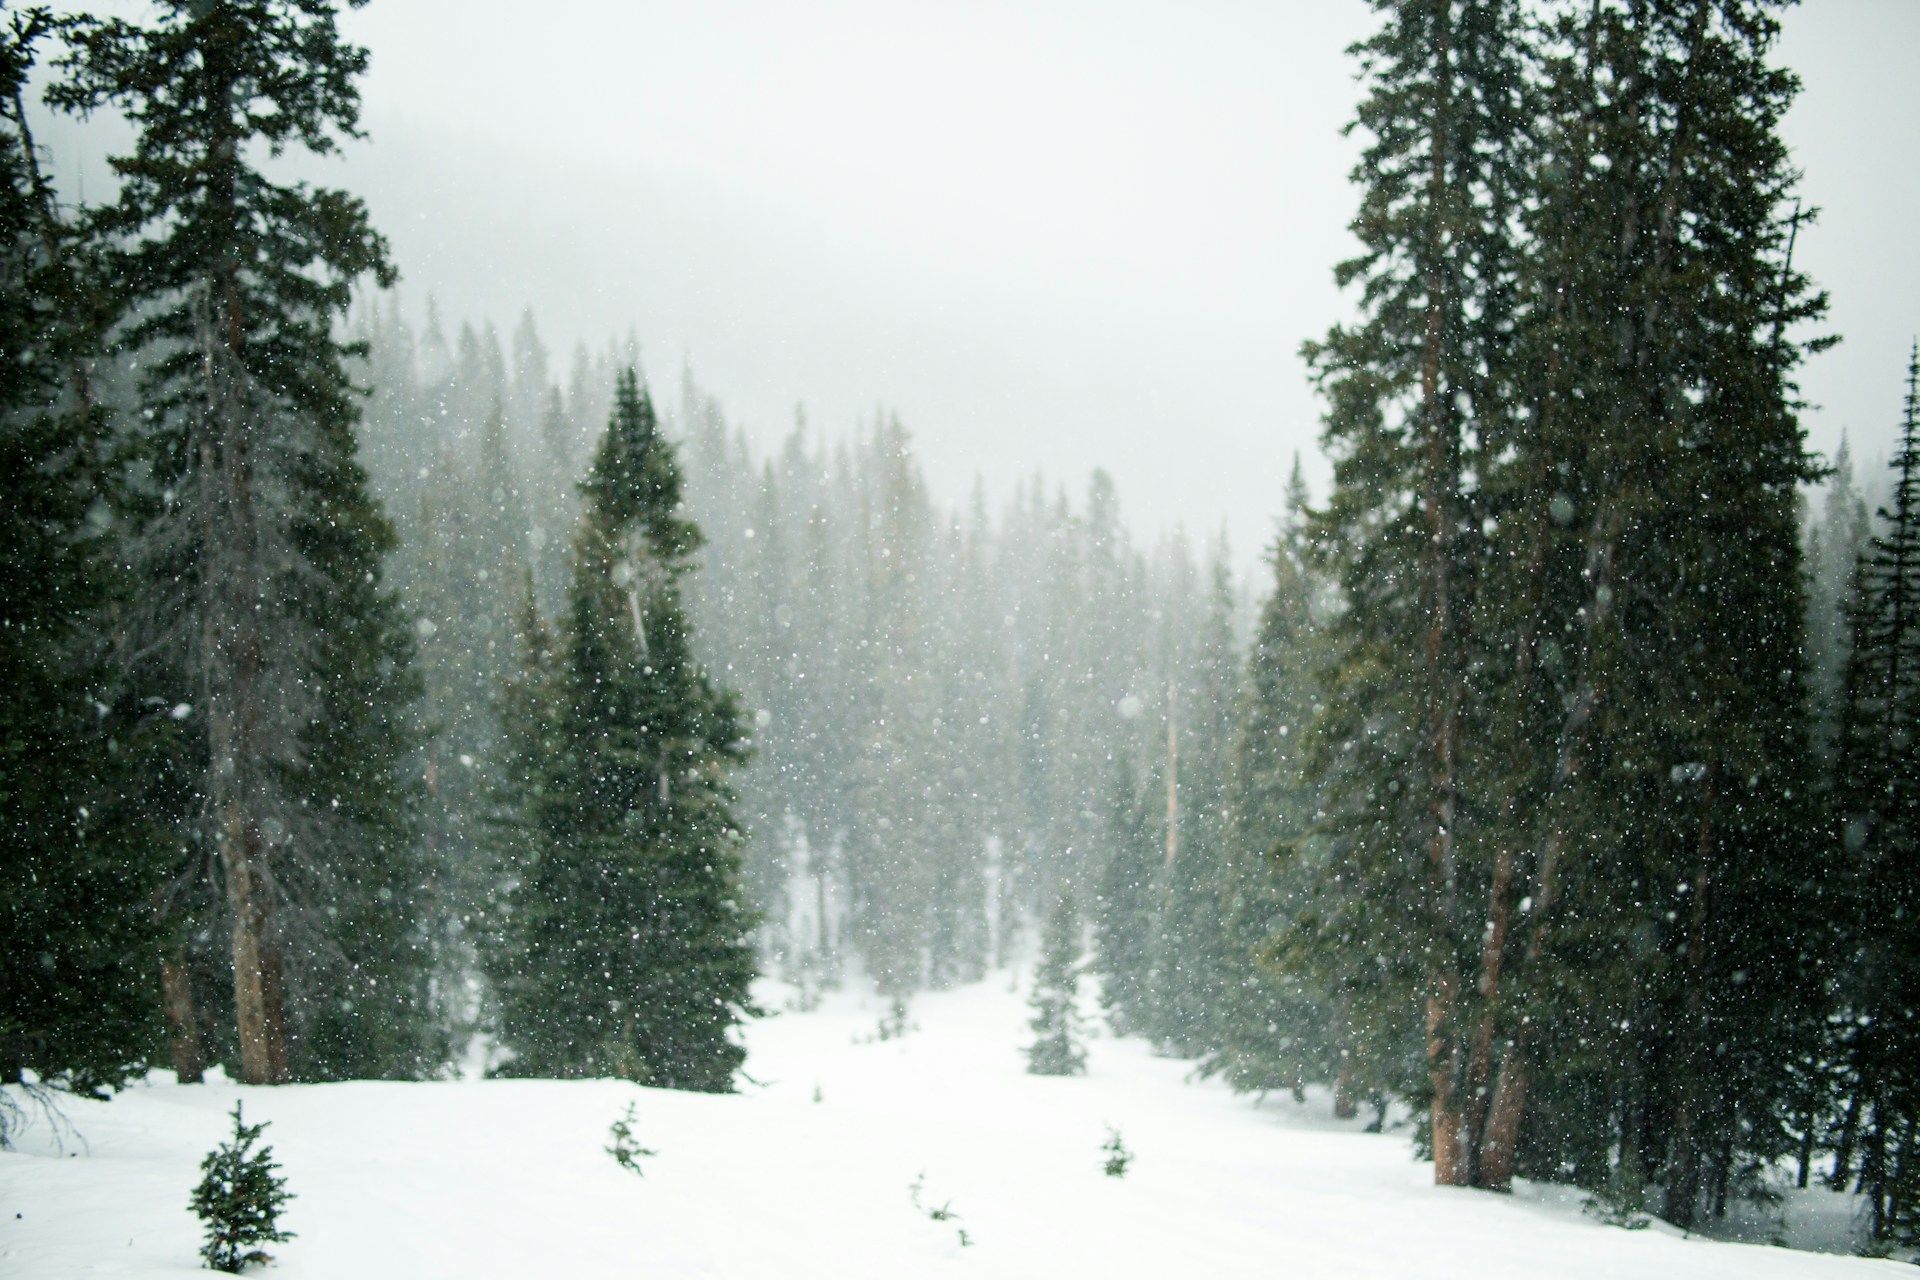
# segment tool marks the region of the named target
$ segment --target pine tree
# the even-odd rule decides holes
[[[1124,756],[1117,764],[1107,814],[1106,858],[1099,875],[1093,916],[1095,963],[1101,978],[1100,998],[1111,1026],[1119,1034],[1142,1034],[1154,1023],[1147,980],[1162,862],[1150,828],[1132,768]]]
[[[1849,876],[1845,929],[1850,958],[1841,975],[1842,1042],[1849,1105],[1835,1158],[1834,1183],[1844,1185],[1857,1167],[1857,1184],[1869,1199],[1874,1237],[1920,1243],[1920,1204],[1916,1203],[1920,1161],[1920,992],[1920,767],[1915,739],[1920,733],[1920,351],[1917,345],[1909,367],[1905,406],[1893,463],[1892,505],[1879,511],[1879,530],[1858,563],[1849,618],[1851,638],[1837,742],[1835,835]]]
[[[1078,983],[1081,936],[1079,914],[1070,891],[1063,888],[1047,919],[1041,940],[1042,949],[1030,1002],[1035,1014],[1029,1025],[1038,1038],[1026,1049],[1029,1074],[1056,1076],[1079,1075],[1085,1072],[1082,1019],[1078,1007]]]
[[[138,543],[143,649],[153,654],[151,678],[188,709],[196,736],[178,766],[190,783],[189,843],[213,851],[224,889],[241,1079],[266,1084],[325,1069],[290,1048],[311,1021],[341,1013],[339,1001],[383,991],[384,1009],[353,1014],[357,1037],[376,1020],[423,1018],[415,948],[382,942],[359,969],[367,982],[341,990],[332,980],[355,967],[358,942],[317,906],[352,893],[370,865],[384,933],[403,932],[417,873],[401,865],[416,852],[406,828],[404,704],[411,693],[406,640],[378,572],[391,537],[355,457],[356,398],[335,329],[355,279],[393,280],[385,245],[351,195],[272,179],[257,160],[292,147],[323,156],[358,134],[357,82],[367,54],[341,41],[331,0],[165,0],[149,27],[117,19],[90,20],[74,32],[69,82],[54,86],[48,100],[74,111],[117,106],[137,130],[133,151],[114,160],[120,194],[96,219],[127,316],[116,341],[143,358],[142,415],[134,443],[147,477]],[[417,1053],[374,1054],[383,1072],[417,1070]],[[410,891],[396,902],[378,896],[396,884]]]
[[[253,1150],[267,1124],[245,1125],[240,1102],[236,1102],[233,1112],[234,1136],[208,1154],[201,1164],[203,1177],[193,1192],[189,1207],[205,1222],[205,1238],[200,1257],[212,1270],[238,1274],[252,1263],[269,1261],[271,1256],[257,1246],[293,1240],[294,1234],[279,1227],[279,1217],[287,1202],[294,1198],[286,1189],[270,1146]]]
[[[0,914],[0,1083],[20,1084],[29,1070],[42,1082],[96,1097],[141,1068],[152,1045],[157,942],[150,903],[162,865],[156,834],[130,802],[150,732],[127,716],[109,651],[110,609],[123,598],[125,585],[112,570],[121,532],[112,500],[118,481],[106,463],[107,416],[95,401],[89,369],[98,352],[97,289],[83,243],[58,212],[34,152],[23,94],[39,43],[60,26],[43,10],[16,12],[0,37],[0,373],[0,617],[0,808],[0,883],[7,885]],[[5,1141],[11,1104],[0,1094],[0,1144]]]
[[[746,756],[735,705],[694,660],[679,589],[701,535],[681,511],[681,480],[671,445],[661,436],[650,400],[630,368],[617,380],[612,417],[583,491],[587,512],[574,545],[567,617],[547,672],[536,638],[528,690],[552,690],[544,713],[524,703],[513,717],[522,765],[508,805],[512,883],[490,969],[498,996],[501,1044],[515,1056],[501,1069],[515,1075],[616,1076],[665,1087],[727,1092],[744,1053],[729,1033],[750,1012],[751,917],[740,901],[740,835],[731,816],[725,774]]]
[[[1544,129],[1525,283],[1534,299],[1517,336],[1533,406],[1504,464],[1489,476],[1493,545],[1484,616],[1489,633],[1514,638],[1492,654],[1496,699],[1487,736],[1489,904],[1477,984],[1487,994],[1470,1052],[1476,1182],[1501,1189],[1516,1168],[1568,1168],[1596,1187],[1616,1160],[1643,1159],[1665,1188],[1667,1216],[1685,1225],[1700,1202],[1722,1203],[1740,1133],[1775,1134],[1774,1062],[1797,1053],[1810,1012],[1796,994],[1820,989],[1796,922],[1769,941],[1764,921],[1801,922],[1820,870],[1793,855],[1808,788],[1795,487],[1811,476],[1788,380],[1806,346],[1783,335],[1824,305],[1786,257],[1795,223],[1780,217],[1795,178],[1776,130],[1795,83],[1767,61],[1777,26],[1766,5],[1673,4],[1638,7],[1601,4],[1552,26],[1542,90]],[[1642,1144],[1654,1115],[1665,1141]]]
[[[1335,1063],[1333,1015],[1325,995],[1310,979],[1272,964],[1272,951],[1306,907],[1315,860],[1325,852],[1310,834],[1316,824],[1314,792],[1307,779],[1303,749],[1306,733],[1314,718],[1318,659],[1314,613],[1315,582],[1306,565],[1304,484],[1296,456],[1291,482],[1288,519],[1271,552],[1273,588],[1263,607],[1247,665],[1246,687],[1232,759],[1232,806],[1226,860],[1216,889],[1223,937],[1219,1002],[1205,1072],[1221,1074],[1237,1091],[1291,1090],[1324,1077]],[[1344,1111],[1354,1086],[1348,1069],[1336,1108]]]
[[[1467,679],[1482,655],[1471,616],[1483,534],[1478,479],[1506,445],[1514,416],[1509,350],[1518,257],[1509,235],[1523,186],[1525,149],[1520,8],[1508,0],[1375,0],[1384,18],[1379,33],[1355,47],[1371,86],[1355,122],[1371,136],[1356,176],[1364,191],[1355,226],[1363,251],[1336,271],[1338,282],[1362,287],[1363,319],[1306,348],[1328,406],[1324,438],[1335,467],[1334,487],[1312,536],[1327,551],[1346,606],[1327,629],[1333,649],[1315,778],[1328,805],[1334,849],[1320,887],[1321,909],[1301,919],[1312,941],[1300,949],[1329,989],[1357,979],[1398,988],[1418,1007],[1427,1056],[1422,1089],[1437,1183],[1462,1185],[1471,1177],[1465,1074],[1470,905],[1476,886],[1466,855],[1472,818],[1466,749],[1480,685]],[[1382,1061],[1394,1055],[1411,1022],[1371,1050]]]

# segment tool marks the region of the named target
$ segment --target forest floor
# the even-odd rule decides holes
[[[1659,1224],[1631,1232],[1583,1215],[1576,1192],[1525,1185],[1512,1197],[1431,1187],[1431,1167],[1413,1160],[1406,1129],[1373,1136],[1332,1117],[1326,1096],[1243,1098],[1132,1041],[1096,1037],[1085,1078],[1046,1079],[1024,1075],[1025,996],[1006,977],[916,1000],[905,1037],[875,1041],[880,1004],[841,992],[810,1013],[781,1012],[750,1027],[749,1082],[738,1096],[698,1096],[607,1082],[471,1081],[240,1088],[224,1083],[182,1088],[159,1076],[105,1104],[66,1102],[67,1131],[37,1119],[0,1158],[0,1275],[30,1280],[196,1275],[200,1227],[186,1207],[202,1155],[226,1135],[233,1099],[244,1097],[248,1121],[262,1121],[294,1195],[284,1223],[298,1234],[264,1273],[292,1278],[695,1277],[867,1280],[919,1277],[1207,1277],[1632,1280],[1912,1275],[1898,1264],[1684,1236]],[[1845,1198],[1816,1192],[1787,1202],[1787,1237],[1831,1246],[1847,1232]],[[635,1140],[655,1151],[638,1178],[607,1156],[608,1126],[636,1102]],[[1137,1155],[1125,1178],[1104,1177],[1102,1147],[1112,1125]],[[777,1011],[792,992],[767,983],[763,999]]]

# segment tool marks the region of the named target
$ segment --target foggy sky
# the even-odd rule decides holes
[[[1375,25],[1362,0],[1118,3],[1114,0],[629,3],[618,0],[382,0],[343,19],[347,33],[373,51],[364,91],[370,137],[324,175],[363,194],[397,253],[408,311],[417,318],[429,292],[449,319],[491,317],[505,339],[523,307],[534,308],[561,371],[573,341],[637,332],[649,376],[672,388],[684,361],[761,442],[786,432],[797,404],[829,435],[884,404],[911,428],[937,493],[956,500],[979,473],[996,495],[1036,468],[1080,495],[1092,466],[1113,471],[1131,524],[1149,536],[1178,522],[1204,537],[1226,523],[1243,564],[1266,540],[1291,451],[1305,452],[1317,483],[1317,409],[1297,349],[1345,312],[1331,269],[1351,248],[1353,143],[1340,136],[1359,94],[1344,47]],[[1788,15],[1781,57],[1806,83],[1785,131],[1823,219],[1800,236],[1798,261],[1833,295],[1830,329],[1846,339],[1806,371],[1811,443],[1826,452],[1847,427],[1869,466],[1885,460],[1899,412],[1907,348],[1920,322],[1920,170],[1919,5],[1902,0],[1819,0]]]

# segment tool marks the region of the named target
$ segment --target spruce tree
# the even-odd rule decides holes
[[[1892,466],[1894,483],[1891,505],[1879,511],[1879,529],[1858,564],[1849,616],[1851,639],[1837,739],[1834,835],[1846,868],[1848,962],[1841,972],[1841,1044],[1846,1070],[1847,1111],[1837,1145],[1833,1182],[1843,1186],[1851,1179],[1868,1198],[1874,1237],[1920,1243],[1920,1067],[1920,882],[1920,770],[1915,738],[1920,734],[1920,345],[1909,365],[1906,401]]]
[[[44,10],[15,12],[0,36],[0,356],[0,624],[0,861],[0,1083],[19,1085],[28,1070],[42,1083],[96,1096],[140,1069],[153,1043],[158,943],[150,903],[162,866],[156,833],[130,801],[151,734],[127,715],[110,648],[111,609],[123,599],[125,583],[113,572],[122,533],[113,499],[119,487],[106,455],[108,419],[92,391],[90,365],[99,352],[97,285],[85,246],[59,212],[33,150],[24,90],[40,43],[60,27]],[[11,1104],[0,1094],[0,1144],[6,1140]]]
[[[228,930],[239,1078],[257,1084],[346,1070],[409,1074],[421,1068],[416,1034],[395,1028],[426,1018],[424,953],[410,938],[421,876],[408,823],[408,642],[379,573],[391,536],[355,456],[356,396],[336,328],[356,279],[392,280],[386,249],[353,196],[273,179],[261,161],[291,148],[325,156],[358,133],[358,81],[367,54],[341,40],[332,0],[164,0],[150,24],[91,18],[74,31],[66,80],[48,98],[67,109],[119,108],[136,129],[133,150],[113,160],[119,196],[94,219],[127,318],[114,339],[143,365],[135,450],[146,482],[137,516],[141,679],[180,707],[191,735],[175,765],[187,792],[180,805],[187,867],[216,864]],[[351,1055],[324,1046],[341,1036],[359,1046]],[[394,1039],[393,1049],[368,1050],[372,1038]]]
[[[1084,1029],[1078,1006],[1078,984],[1081,937],[1079,914],[1070,890],[1062,889],[1046,921],[1041,938],[1041,950],[1030,1003],[1035,1015],[1028,1025],[1037,1037],[1026,1050],[1029,1074],[1054,1076],[1080,1075],[1085,1071]]]
[[[1237,1091],[1291,1090],[1326,1077],[1335,1062],[1333,1014],[1324,993],[1313,981],[1272,964],[1274,950],[1305,909],[1315,861],[1325,850],[1310,834],[1316,823],[1314,793],[1305,772],[1304,741],[1314,717],[1318,659],[1314,613],[1315,581],[1306,563],[1304,486],[1296,456],[1287,521],[1269,555],[1274,577],[1247,660],[1246,687],[1232,759],[1232,806],[1226,858],[1216,889],[1223,937],[1219,1004],[1204,1072],[1221,1074]],[[1335,1104],[1343,1110],[1353,1088],[1350,1077]]]
[[[1318,890],[1322,908],[1300,922],[1312,939],[1293,951],[1328,989],[1356,980],[1400,989],[1413,1009],[1372,1051],[1385,1060],[1417,1025],[1425,1034],[1424,1102],[1437,1183],[1464,1184],[1471,1176],[1465,1057],[1472,987],[1467,971],[1476,883],[1467,852],[1473,818],[1466,746],[1483,686],[1469,678],[1483,656],[1472,615],[1484,528],[1478,480],[1509,440],[1514,413],[1510,351],[1518,257],[1509,232],[1523,192],[1525,154],[1521,8],[1509,0],[1376,0],[1381,29],[1355,48],[1370,86],[1355,122],[1370,137],[1360,167],[1359,255],[1337,268],[1336,280],[1361,288],[1363,317],[1306,348],[1328,406],[1324,438],[1335,469],[1333,490],[1313,529],[1347,605],[1328,626],[1331,657],[1315,778],[1327,803],[1334,851]]]
[[[1162,859],[1146,815],[1132,768],[1124,756],[1117,762],[1108,804],[1104,862],[1099,871],[1093,916],[1095,965],[1101,977],[1100,998],[1110,1025],[1118,1034],[1143,1034],[1153,1023],[1148,974]]]
[[[238,1274],[252,1263],[269,1261],[271,1256],[258,1246],[289,1241],[295,1236],[278,1224],[286,1203],[294,1198],[277,1172],[271,1146],[254,1149],[267,1124],[245,1125],[240,1102],[236,1102],[233,1113],[234,1132],[232,1138],[209,1153],[201,1163],[202,1179],[193,1192],[189,1206],[204,1223],[205,1239],[200,1253],[203,1260],[212,1270]]]
[[[1720,1203],[1741,1138],[1777,1133],[1774,1062],[1797,1053],[1812,1018],[1799,994],[1818,990],[1801,909],[1818,889],[1819,864],[1794,857],[1809,789],[1795,488],[1812,475],[1795,413],[1791,373],[1806,348],[1786,331],[1821,314],[1822,301],[1787,258],[1794,222],[1782,216],[1796,178],[1776,131],[1795,82],[1768,61],[1778,26],[1766,4],[1645,6],[1598,5],[1548,27],[1536,200],[1528,211],[1527,310],[1516,339],[1530,411],[1488,484],[1494,532],[1483,615],[1488,633],[1513,639],[1489,653],[1496,696],[1485,738],[1487,911],[1478,967],[1484,1001],[1470,1054],[1475,1181],[1501,1189],[1516,1169],[1571,1168],[1590,1187],[1609,1179],[1608,1163],[1639,1159],[1666,1189],[1668,1217],[1685,1225],[1699,1203]]]
[[[615,1076],[664,1087],[727,1092],[744,1054],[731,1032],[751,1010],[751,916],[740,900],[740,834],[731,815],[726,775],[746,754],[735,704],[695,660],[679,588],[701,535],[683,513],[679,467],[633,370],[620,374],[609,426],[584,487],[585,515],[574,545],[567,614],[550,660],[535,630],[528,681],[513,714],[518,777],[510,780],[507,839],[511,885],[490,966],[498,998],[500,1043],[514,1056],[500,1070],[512,1075]],[[541,691],[551,695],[542,709],[529,704]]]

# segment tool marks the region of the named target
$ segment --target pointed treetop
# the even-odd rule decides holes
[[[652,401],[631,365],[618,374],[609,424],[589,475],[582,487],[592,517],[610,537],[636,530],[647,538],[654,556],[670,564],[683,560],[700,546],[700,535],[694,524],[681,516],[682,482],[671,444],[662,437]]]

